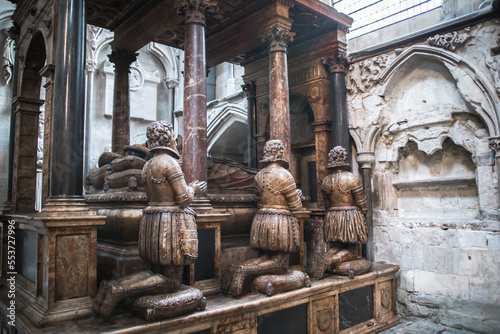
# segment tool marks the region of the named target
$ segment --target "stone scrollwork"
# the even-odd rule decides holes
[[[463,30],[466,32],[461,34],[456,31],[440,35],[436,35],[432,37],[428,38],[428,44],[432,46],[440,47],[453,52],[474,37],[470,35],[470,27]]]

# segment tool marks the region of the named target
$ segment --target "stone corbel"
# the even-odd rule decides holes
[[[362,169],[372,169],[372,167],[375,162],[375,153],[373,152],[358,152],[357,155],[357,161],[360,165]]]
[[[177,87],[179,85],[179,81],[176,79],[167,78],[165,81],[166,85],[167,85],[168,89],[172,89]]]

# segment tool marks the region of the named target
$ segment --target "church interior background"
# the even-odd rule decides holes
[[[300,223],[304,230],[322,220],[321,180],[327,175],[326,162],[336,132],[347,131],[353,173],[362,181],[369,207],[367,215],[368,241],[361,252],[368,261],[399,267],[381,267],[364,281],[360,278],[358,287],[373,286],[368,317],[343,323],[342,318],[324,330],[306,321],[308,333],[353,332],[373,332],[389,328],[402,319],[425,319],[451,332],[500,333],[500,190],[500,49],[499,0],[414,0],[388,1],[336,0],[278,0],[265,2],[278,3],[290,9],[292,31],[299,40],[310,26],[323,28],[320,14],[298,10],[306,3],[313,3],[316,10],[334,11],[338,22],[333,49],[326,34],[316,51],[289,50],[288,68],[290,140],[290,170],[311,214]],[[136,252],[137,236],[129,225],[122,227],[117,220],[136,225],[146,199],[134,191],[120,206],[117,198],[103,197],[98,192],[112,186],[86,176],[100,166],[102,152],[117,152],[113,146],[116,106],[129,96],[129,145],[146,143],[146,128],[152,121],[165,120],[173,125],[180,153],[188,149],[185,121],[185,54],[182,47],[167,46],[177,41],[175,33],[141,47],[124,72],[117,70],[121,61],[107,56],[115,52],[115,33],[96,24],[104,11],[119,11],[134,1],[118,1],[114,4],[88,0],[85,36],[84,88],[78,93],[84,101],[83,194],[91,216],[82,227],[48,227],[44,233],[33,221],[48,206],[50,179],[52,120],[44,111],[52,109],[58,92],[54,87],[59,0],[0,1],[0,43],[3,53],[0,81],[0,203],[5,203],[2,218],[2,285],[8,289],[8,221],[16,220],[16,247],[18,312],[16,328],[8,325],[8,301],[2,299],[1,333],[64,332],[64,328],[76,333],[92,326],[74,320],[91,316],[69,311],[67,318],[52,312],[50,304],[34,311],[28,305],[55,287],[45,284],[42,263],[52,257],[74,262],[88,256],[87,278],[95,283],[79,296],[94,298],[98,281],[142,268]],[[198,225],[199,241],[215,243],[214,273],[202,278],[194,266],[186,279],[209,295],[217,292],[220,276],[232,261],[249,258],[254,252],[247,247],[251,218],[257,210],[252,181],[263,155],[264,143],[271,138],[269,84],[263,73],[267,57],[245,54],[246,58],[217,63],[208,62],[206,76],[206,150],[208,158],[208,198],[217,212]],[[254,333],[265,315],[259,314],[251,319],[236,313],[228,313],[231,319],[181,321],[150,327],[151,332],[186,329],[190,333]],[[52,245],[50,235],[79,234],[88,227],[89,253],[66,257],[40,244]],[[308,319],[330,297],[338,309],[341,305],[342,286],[334,294],[325,293],[321,299],[282,299],[297,310],[307,300]],[[140,332],[146,322],[127,320],[133,315],[121,314],[117,325],[97,324],[98,331],[120,333],[132,328]],[[338,127],[333,112],[336,96],[345,103],[348,123]],[[128,93],[116,99],[116,77],[123,79],[127,72]],[[68,288],[56,289],[56,299],[72,299]],[[309,244],[302,249],[297,263],[305,265]],[[343,90],[333,85],[333,77],[346,81]],[[266,312],[279,312],[282,308],[273,304]],[[125,187],[138,189],[128,178]],[[246,0],[227,1],[235,7]],[[216,54],[207,41],[207,52]],[[272,321],[291,321],[284,316]],[[50,275],[70,275],[56,271]]]

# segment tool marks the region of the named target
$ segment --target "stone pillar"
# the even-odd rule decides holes
[[[283,142],[284,148],[284,159],[291,163],[291,145],[290,122],[289,95],[287,61],[287,44],[293,40],[294,33],[293,33],[277,25],[269,30],[263,40],[269,44],[269,85],[270,107],[270,139],[279,139]]]
[[[344,147],[351,155],[349,140],[349,127],[347,101],[347,91],[345,81],[345,76],[348,69],[348,62],[345,50],[338,50],[334,56],[322,60],[326,66],[329,73],[331,102],[332,140],[332,148],[339,145]]]
[[[214,2],[206,0],[182,0],[178,9],[178,13],[185,16],[185,45],[184,50],[185,54],[184,87],[184,133],[183,156],[183,170],[185,174],[186,182],[190,183],[195,180],[207,181],[207,120],[206,97],[206,72],[205,37],[205,16],[206,12],[213,12],[217,8]]]
[[[367,209],[366,220],[368,237],[368,241],[366,245],[367,259],[372,262],[374,261],[373,234],[373,217],[372,194],[372,166],[375,161],[375,156],[374,152],[359,152],[357,155],[357,162],[361,165],[363,180],[363,186],[364,192],[367,202]]]
[[[124,154],[124,147],[130,144],[130,89],[129,80],[130,66],[136,59],[138,54],[126,50],[116,49],[108,56],[110,61],[115,64],[114,92],[113,99],[112,139],[112,151],[120,154]]]
[[[28,219],[25,224],[38,233],[37,258],[42,259],[37,266],[35,291],[30,292],[28,307],[22,313],[38,327],[53,323],[89,316],[96,291],[96,262],[97,226],[105,224],[105,217],[97,215],[86,206],[83,200],[83,171],[85,84],[84,70],[85,60],[85,1],[79,0],[59,1],[58,18],[55,29],[57,33],[54,84],[54,101],[52,115],[52,137],[50,173],[50,196],[42,212],[32,219]]]
[[[316,164],[317,184],[317,190],[318,208],[324,208],[324,200],[321,191],[321,185],[323,180],[329,173],[327,168],[328,160],[328,155],[330,150],[331,132],[331,121],[322,121],[311,123],[314,128],[315,138]]]
[[[13,204],[12,202],[13,198],[12,194],[13,188],[13,169],[14,159],[15,125],[15,112],[16,108],[13,102],[11,109],[9,143],[8,175],[7,184],[8,189],[7,196],[7,201],[4,206],[3,211],[9,211],[13,209]],[[16,98],[18,94],[19,58],[19,49],[18,45],[19,37],[19,26],[16,24],[8,30],[10,38],[15,42],[14,51],[14,58],[12,82],[12,101]]]
[[[91,162],[91,150],[92,128],[92,116],[95,109],[94,84],[95,86],[95,72],[97,68],[97,62],[91,59],[86,61],[87,87],[86,103],[85,132],[85,137],[84,172],[84,176],[88,175],[89,172],[92,167],[90,164]]]
[[[15,114],[15,137],[14,144],[12,184],[12,200],[15,212],[24,213],[30,213],[35,212],[36,184],[36,167],[37,149],[40,106],[44,104],[43,100],[27,98],[22,96],[14,98]]]
[[[52,142],[52,126],[51,128],[53,111],[54,87],[54,76],[55,66],[52,64],[48,64],[41,69],[40,75],[46,78],[46,82],[44,86],[45,90],[45,110],[44,112],[45,116],[44,123],[47,126],[44,126],[43,143],[43,154],[42,177],[42,208],[46,205],[50,192],[50,169]]]
[[[256,144],[254,136],[255,131],[256,107],[256,87],[254,82],[250,83],[247,83],[241,87],[246,92],[247,100],[247,150],[247,166],[253,168],[257,168],[256,151]]]
[[[263,154],[264,148],[266,142],[266,138],[265,133],[259,133],[256,135],[257,155],[257,160],[256,158],[257,164],[257,168],[261,167],[259,166],[259,161],[263,158]]]
[[[167,78],[166,83],[168,90],[168,121],[170,122],[174,125],[174,129],[176,129],[174,122],[175,117],[174,113],[175,107],[175,89],[178,85],[179,84],[178,80],[174,79],[168,79]]]

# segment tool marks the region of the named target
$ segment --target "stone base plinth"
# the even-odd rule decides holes
[[[395,273],[399,270],[398,266],[375,263],[371,272],[351,279],[339,276],[329,276],[319,281],[313,280],[311,286],[269,297],[254,292],[237,299],[224,295],[208,296],[206,310],[183,316],[156,322],[148,322],[125,311],[115,310],[110,324],[104,324],[101,319],[86,319],[64,322],[53,326],[40,329],[33,326],[22,312],[18,312],[17,324],[31,334],[48,333],[75,332],[91,334],[96,333],[206,333],[218,334],[235,332],[242,333],[266,333],[274,334],[280,332],[293,334],[314,333],[370,333],[379,332],[395,325],[400,320],[396,315],[396,300]],[[2,317],[5,317],[6,293],[1,293]]]

